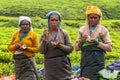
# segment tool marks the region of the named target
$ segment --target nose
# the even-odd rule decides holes
[[[54,23],[56,23],[55,19],[53,22]]]
[[[92,22],[93,21],[96,19],[92,18]]]

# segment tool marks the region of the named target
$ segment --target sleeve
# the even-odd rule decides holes
[[[32,41],[32,45],[33,43],[32,47],[27,47],[27,51],[35,53],[39,52],[38,51],[38,44],[39,46],[38,36],[35,34],[33,35],[34,37]]]
[[[79,28],[78,35],[78,36],[75,43],[75,51],[77,51],[81,50],[82,42],[81,38],[82,40],[81,36],[82,38],[82,33],[81,33]]]
[[[16,50],[14,42],[15,38],[15,33],[12,37],[11,41],[8,45],[8,50],[12,52],[14,52]]]
[[[109,33],[107,29],[105,29],[105,31],[102,38],[103,38],[104,42],[105,43],[99,42],[98,47],[106,51],[111,52],[112,50],[112,42],[111,42]]]
[[[64,31],[64,38],[63,38],[65,42],[64,44],[60,44],[59,48],[64,51],[68,53],[71,53],[73,51],[73,47],[71,41],[71,40],[67,32]]]
[[[49,42],[51,41],[45,41],[43,35],[42,35],[39,42],[39,52],[43,54],[45,54],[47,50],[47,44],[51,43]]]

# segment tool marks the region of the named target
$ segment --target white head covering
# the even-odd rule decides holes
[[[21,21],[26,20],[30,22],[31,31],[33,31],[32,25],[30,17],[26,16],[19,16],[19,22],[18,25],[20,30],[20,25]]]

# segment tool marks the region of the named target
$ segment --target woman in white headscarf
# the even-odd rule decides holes
[[[36,52],[37,54],[38,50],[38,38],[36,34],[37,33],[34,33],[32,28],[31,19],[29,17],[25,16],[20,16],[19,19],[19,30],[13,34],[12,39],[9,45],[8,46],[8,50],[12,52],[13,52],[13,57],[15,61],[15,68],[14,66],[15,72],[16,80],[38,80],[37,72],[36,70],[35,63],[36,65],[34,58]]]
[[[45,80],[71,80],[71,68],[69,58],[68,59],[67,55],[72,52],[73,48],[71,42],[71,41],[68,34],[65,30],[61,29],[61,17],[60,13],[59,13],[56,11],[52,11],[47,14],[48,22],[48,29],[44,30],[40,40],[40,45],[39,49],[40,53],[43,53],[44,55],[44,59],[45,75]]]

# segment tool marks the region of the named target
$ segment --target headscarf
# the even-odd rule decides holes
[[[60,29],[62,25],[61,24],[62,17],[60,13],[56,11],[50,11],[52,12],[48,12],[46,16],[48,19],[48,30],[50,27],[49,23],[50,17],[52,14],[55,14],[59,16],[60,23],[59,26]]]
[[[102,19],[102,13],[100,9],[98,7],[94,6],[87,6],[86,13],[86,18],[87,18],[89,14],[96,14],[100,16],[100,19]],[[86,22],[88,25],[88,19],[85,20],[87,20]]]
[[[86,10],[86,15],[88,16],[90,14],[96,14],[100,16],[101,17],[102,17],[102,13],[100,9],[98,7],[94,6],[88,6]]]
[[[19,22],[18,25],[20,30],[20,25],[23,20],[27,20],[30,24],[31,31],[33,31],[32,25],[30,17],[26,16],[19,16]]]

